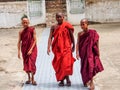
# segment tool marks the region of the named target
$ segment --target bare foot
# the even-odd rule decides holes
[[[89,87],[91,82],[92,81],[88,81],[84,86],[87,87]]]
[[[92,79],[90,85],[90,90],[94,90],[95,87]]]

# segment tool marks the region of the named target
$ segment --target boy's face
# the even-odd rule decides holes
[[[84,22],[81,22],[80,25],[83,30],[87,30],[88,28],[88,23]]]
[[[29,25],[29,20],[27,18],[23,18],[22,20],[22,24],[24,28],[28,27]]]
[[[64,16],[62,15],[56,15],[56,19],[58,23],[58,24],[62,24],[63,20],[64,20]]]

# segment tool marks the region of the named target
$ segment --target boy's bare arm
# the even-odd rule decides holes
[[[69,30],[70,35],[73,46],[72,45],[72,50],[74,53],[75,47],[75,42],[72,30]]]
[[[50,52],[50,48],[52,43],[52,34],[54,29],[55,28],[51,27],[49,36],[48,41],[47,54],[49,55]]]
[[[98,56],[100,56],[99,44],[99,39],[97,42],[98,52]]]
[[[79,59],[79,33],[78,33],[76,46],[76,58]]]
[[[18,57],[20,60],[20,54],[21,42],[21,33],[22,31],[19,32],[18,41],[18,45],[17,43],[18,51]]]

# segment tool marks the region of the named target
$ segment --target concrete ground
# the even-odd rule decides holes
[[[72,90],[87,90],[89,89],[83,86],[81,77],[80,72],[80,61],[76,61],[74,64],[74,68],[73,71],[74,71],[72,76],[70,76],[70,78],[72,82],[72,83],[71,87],[66,87],[68,86],[63,87],[59,87],[58,85],[58,81],[57,83],[55,73],[52,66],[53,53],[51,52],[49,57],[47,54],[47,42],[49,34],[49,30],[51,29],[47,28],[43,31],[41,38],[41,39],[38,46],[38,52],[39,50],[38,54],[37,63],[36,61],[37,70],[35,78],[38,84],[37,86],[27,85],[26,84],[24,85],[22,90],[69,90],[67,89]],[[99,90],[97,86],[96,85],[96,89],[94,90]],[[74,55],[75,57],[75,52]]]
[[[17,48],[16,48],[18,32],[20,30],[16,29],[11,29],[13,30],[5,29],[0,29],[0,51],[1,49],[0,56],[0,81],[1,79],[0,86],[0,90],[26,90],[26,88],[29,88],[29,90],[50,90],[48,89],[55,90],[61,90],[61,88],[58,88],[57,85],[56,81],[54,77],[54,73],[52,67],[51,68],[52,53],[51,56],[47,56],[46,53],[46,45],[42,44],[45,43],[47,41],[41,39],[48,36],[45,35],[49,32],[45,33],[42,29],[41,31],[41,28],[37,27],[36,31],[37,31],[38,46],[41,47],[41,45],[45,47],[40,49],[39,48],[39,53],[38,58],[40,61],[37,60],[37,64],[40,68],[38,70],[36,74],[36,78],[38,83],[38,86],[37,87],[23,85],[24,84],[23,83],[26,79],[26,75],[22,70],[22,61],[17,59]],[[101,90],[119,90],[120,88],[120,55],[119,57],[120,51],[120,23],[116,23],[114,24],[102,24],[90,25],[90,28],[93,28],[97,30],[100,36],[100,54],[101,60],[103,64],[105,70],[97,75],[95,78],[95,83],[98,90],[98,88]],[[73,82],[73,86],[70,88],[64,87],[66,88],[62,88],[62,90],[70,89],[73,90],[87,90],[87,89],[82,87],[82,84],[80,76],[79,78],[80,73],[79,72],[79,68],[78,70],[75,68],[75,72],[72,77],[71,75],[71,79]],[[75,38],[77,37],[77,33],[81,30],[79,26],[74,26],[75,28],[75,34],[74,32]],[[80,68],[79,67],[79,62],[78,60],[76,63],[75,61],[75,67]],[[50,75],[48,78],[44,78],[42,77],[46,77],[49,73],[50,71]],[[48,62],[46,59],[49,57],[49,58]],[[42,68],[44,67],[50,67],[48,68]],[[43,54],[41,56],[41,53],[45,53]],[[22,84],[23,86],[23,88],[21,88]],[[39,43],[42,41],[43,43]],[[47,81],[49,80],[50,82]],[[41,59],[42,57],[42,61]],[[45,58],[45,62],[44,60]]]

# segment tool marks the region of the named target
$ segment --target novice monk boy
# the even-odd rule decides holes
[[[88,20],[86,19],[82,19],[80,22],[80,26],[82,30],[82,31],[78,33],[77,43],[76,48],[76,54],[77,60],[80,56],[81,60],[81,74],[83,82],[83,83],[85,86],[90,85],[90,90],[94,90],[95,86],[94,88],[93,78],[97,73],[103,71],[103,69],[104,69],[100,60],[99,42],[99,36],[96,30],[92,29],[89,29],[88,26]]]
[[[56,16],[57,24],[53,25],[50,30],[50,34],[48,40],[48,47],[47,52],[49,56],[50,50],[51,45],[52,47],[52,49],[54,56],[52,63],[54,69],[56,74],[56,78],[58,82],[59,81],[61,82],[57,85],[62,86],[66,85],[64,84],[64,80],[66,80],[67,83],[66,84],[67,86],[71,86],[71,82],[69,76],[70,75],[72,75],[73,71],[73,64],[75,59],[73,57],[72,52],[73,52],[75,47],[74,43],[74,39],[73,34],[74,30],[73,26],[69,23],[64,21],[64,17],[63,13],[56,13]]]
[[[35,80],[34,81],[34,76],[36,71],[36,67],[35,63],[36,63],[37,52],[36,39],[36,35],[35,28],[31,26],[29,26],[29,19],[26,17],[22,17],[22,20],[21,18],[23,28],[24,29],[20,30],[19,34],[18,43],[18,58],[20,58],[20,51],[21,51],[23,59],[23,61],[24,71],[27,73],[28,77],[28,81],[27,79],[26,84],[38,85],[37,84]]]

